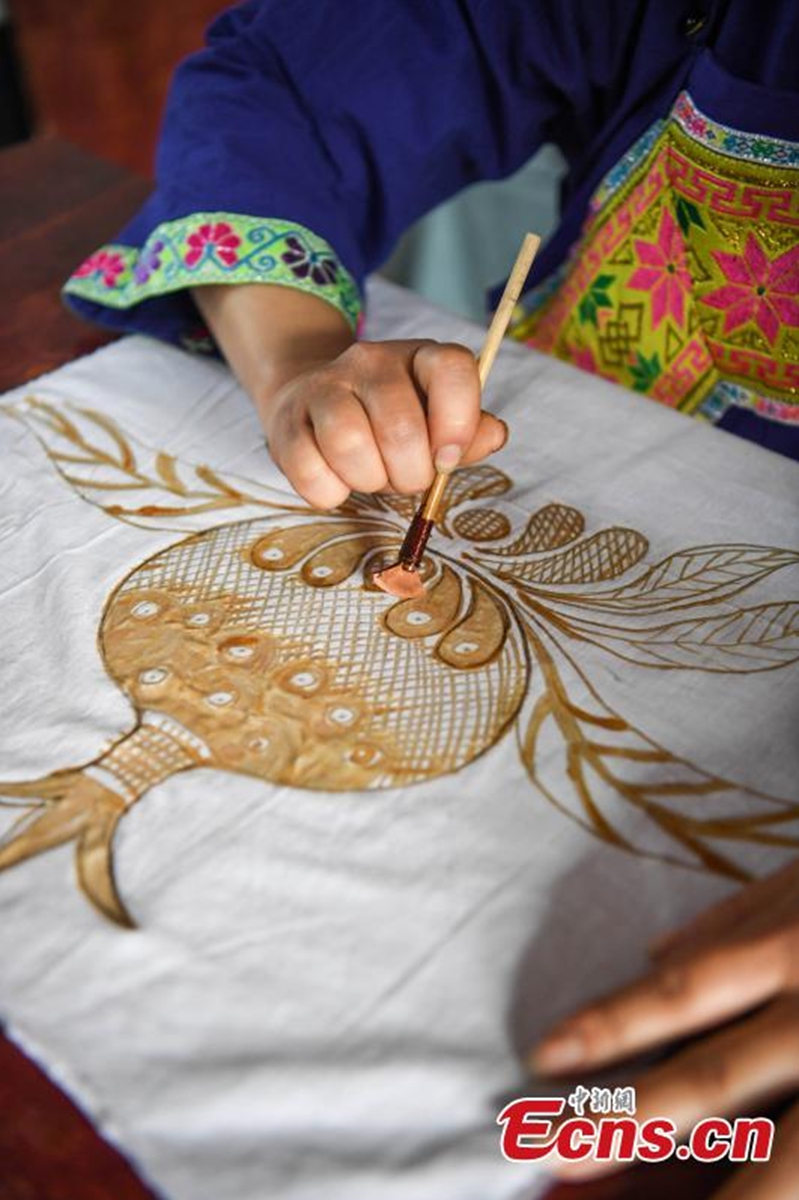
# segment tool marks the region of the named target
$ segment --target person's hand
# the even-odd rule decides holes
[[[424,340],[355,343],[336,358],[297,376],[259,406],[270,454],[300,495],[317,508],[331,508],[343,503],[350,491],[373,492],[386,489],[407,494],[419,493],[430,485],[435,469],[449,470],[478,460],[502,447],[507,437],[506,426],[496,418],[480,411],[480,390],[476,360],[467,347]]]
[[[532,1055],[531,1065],[541,1075],[580,1074],[692,1035],[704,1035],[643,1074],[637,1082],[637,1121],[642,1122],[656,1116],[668,1117],[686,1134],[703,1117],[760,1114],[777,1099],[799,1094],[799,861],[767,879],[750,885],[652,948],[653,968],[643,979],[587,1007],[553,1029]],[[792,1107],[779,1123],[771,1162],[740,1168],[713,1200],[796,1200],[799,1195],[799,1104]],[[586,1178],[617,1168],[588,1161],[554,1167],[564,1179]]]
[[[477,461],[500,448],[508,437],[505,423],[480,410],[480,389],[476,359],[466,347],[427,340],[355,343],[344,318],[327,302],[296,289],[264,284],[209,285],[193,289],[193,297],[225,356],[258,411],[271,455],[300,495],[317,508],[332,508],[342,503],[351,490],[371,492],[388,488],[406,494],[421,492],[432,482],[434,466],[445,470]]]

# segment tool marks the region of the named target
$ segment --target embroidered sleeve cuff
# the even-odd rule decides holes
[[[64,293],[121,311],[147,300],[204,284],[267,283],[297,288],[325,299],[340,311],[354,330],[362,307],[357,286],[328,243],[303,226],[290,222],[226,213],[197,213],[158,225],[140,249],[118,244],[105,245],[83,262],[65,284]]]

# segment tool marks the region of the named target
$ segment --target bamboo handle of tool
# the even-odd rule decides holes
[[[486,382],[516,305],[540,244],[540,237],[532,233],[526,233],[500,300],[488,329],[478,360],[478,367],[481,389],[485,387]]]
[[[478,369],[481,391],[484,387],[505,334],[513,312],[540,244],[540,236],[528,232],[525,236],[486,335],[478,360]],[[422,518],[434,522],[450,473],[438,471],[423,503]]]

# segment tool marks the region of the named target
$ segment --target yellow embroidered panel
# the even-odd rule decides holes
[[[39,436],[53,464],[77,492],[116,519],[160,529],[179,519],[201,528],[127,568],[97,619],[99,647],[107,673],[131,703],[132,724],[91,760],[27,782],[0,783],[0,793],[20,808],[20,818],[0,842],[0,871],[64,843],[75,843],[79,884],[94,906],[120,925],[134,924],[113,872],[113,839],[121,818],[152,788],[178,772],[216,768],[291,787],[344,792],[403,787],[459,771],[513,733],[513,746],[537,792],[587,831],[619,849],[744,879],[740,853],[747,843],[799,847],[799,802],[754,791],[678,757],[604,700],[583,661],[585,649],[648,669],[725,673],[732,689],[741,674],[787,668],[799,660],[799,601],[758,599],[750,594],[769,576],[799,562],[799,550],[742,544],[690,546],[652,562],[647,534],[629,525],[593,526],[586,514],[557,496],[519,522],[518,509],[505,504],[513,481],[490,465],[462,469],[451,480],[436,537],[424,561],[426,596],[399,602],[371,584],[371,569],[395,557],[415,505],[409,497],[353,495],[336,513],[324,513],[264,497],[257,486],[137,443],[99,412],[30,401],[14,410]],[[631,808],[638,814],[633,833],[620,815]]]
[[[717,421],[731,404],[754,408],[761,415],[785,422],[799,421],[799,145],[742,133],[718,125],[698,111],[687,93],[681,94],[668,120],[656,124],[609,174],[593,198],[582,236],[564,269],[554,279],[526,296],[512,333],[521,340],[688,413]]]

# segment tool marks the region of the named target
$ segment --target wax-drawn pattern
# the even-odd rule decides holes
[[[189,534],[129,570],[108,600],[100,622],[99,645],[107,671],[129,699],[135,715],[131,727],[91,762],[32,781],[0,784],[5,803],[21,804],[21,817],[0,845],[0,870],[65,842],[75,842],[79,885],[98,909],[122,925],[133,923],[113,875],[113,837],[122,816],[155,784],[177,772],[213,766],[293,787],[345,791],[404,786],[459,771],[514,730],[519,755],[537,791],[588,831],[623,850],[745,879],[741,850],[747,843],[799,846],[799,802],[752,791],[675,756],[602,698],[584,660],[606,657],[647,669],[725,673],[729,676],[787,668],[799,658],[799,601],[747,598],[762,581],[799,560],[799,550],[749,545],[693,545],[652,563],[645,534],[624,526],[593,528],[582,512],[558,499],[545,504],[519,524],[508,475],[488,465],[460,470],[451,482],[436,538],[423,564],[428,590],[422,599],[399,601],[372,586],[371,570],[395,556],[414,507],[412,498],[354,495],[333,514],[285,503],[284,494],[138,444],[101,413],[31,400],[6,412],[31,426],[65,481],[117,520]]]

